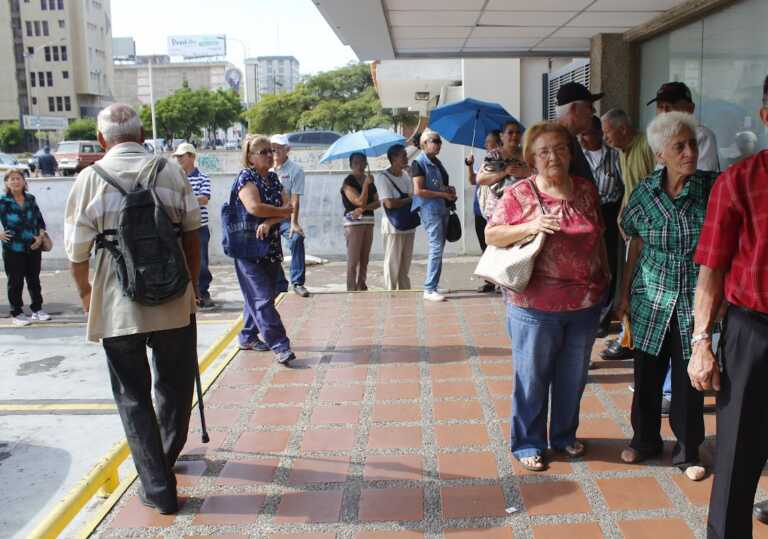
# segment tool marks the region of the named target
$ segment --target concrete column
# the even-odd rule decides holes
[[[638,58],[635,48],[630,43],[625,42],[622,34],[597,34],[591,38],[590,62],[591,66],[591,80],[590,84],[592,92],[604,92],[606,95],[596,103],[596,109],[601,113],[616,107],[623,109],[630,114],[633,118],[637,118],[637,96],[639,91],[637,78]]]

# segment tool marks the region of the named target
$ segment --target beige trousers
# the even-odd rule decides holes
[[[348,291],[367,290],[366,278],[370,252],[373,240],[374,223],[348,226],[344,227],[345,236],[347,248],[347,273],[346,278]]]
[[[415,233],[408,233],[404,234],[382,234],[385,254],[383,267],[384,279],[384,284],[388,290],[409,290],[411,286],[409,275],[413,252]]]

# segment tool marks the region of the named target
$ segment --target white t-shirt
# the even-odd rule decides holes
[[[400,195],[393,185],[393,182],[401,192],[413,196],[413,182],[407,171],[403,170],[400,176],[395,176],[386,170],[377,175],[374,181],[378,194],[383,206],[383,200],[388,198],[399,199]],[[381,220],[381,234],[411,234],[415,233],[415,229],[405,231],[399,230],[393,226],[386,215],[386,210]]]

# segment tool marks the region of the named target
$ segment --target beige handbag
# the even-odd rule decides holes
[[[532,274],[536,258],[543,247],[545,239],[545,232],[540,232],[535,235],[527,237],[508,247],[502,248],[488,245],[479,262],[474,272],[476,276],[499,285],[515,292],[523,292],[526,288]],[[527,180],[535,194],[542,213],[547,213],[542,202],[537,189],[531,180]]]

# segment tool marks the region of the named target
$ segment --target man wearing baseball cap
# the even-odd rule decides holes
[[[577,136],[590,130],[595,112],[594,102],[602,98],[604,93],[593,94],[582,84],[575,82],[569,82],[559,87],[556,98],[557,111],[557,121],[568,130],[572,137],[571,146],[573,153],[569,171],[571,175],[589,179],[595,182],[591,168],[577,139]]]
[[[673,111],[683,112],[693,114],[696,106],[693,101],[691,91],[684,82],[668,82],[661,85],[654,99],[650,100],[646,105],[656,104],[656,115]],[[699,124],[697,131],[697,139],[699,154],[697,165],[697,169],[705,171],[719,171],[720,167],[718,155],[718,148],[715,135],[710,129]]]
[[[209,259],[208,248],[210,237],[209,218],[207,206],[211,195],[211,183],[209,177],[200,171],[196,166],[196,148],[188,142],[180,143],[173,155],[186,174],[198,203],[200,207],[201,223],[199,230],[201,256],[199,280],[199,292],[200,296],[197,300],[197,306],[202,310],[212,310],[217,306],[210,297],[209,288],[213,278],[209,268]]]
[[[288,157],[290,149],[288,137],[283,134],[275,134],[270,139],[273,151],[274,165],[272,169],[277,175],[293,205],[293,209],[290,220],[286,219],[280,223],[280,234],[287,240],[291,254],[290,280],[294,292],[301,297],[309,297],[309,293],[305,287],[305,249],[304,244],[305,234],[299,223],[300,199],[304,195],[305,175],[303,169]],[[283,271],[278,277],[277,291],[288,291],[288,284]]]

